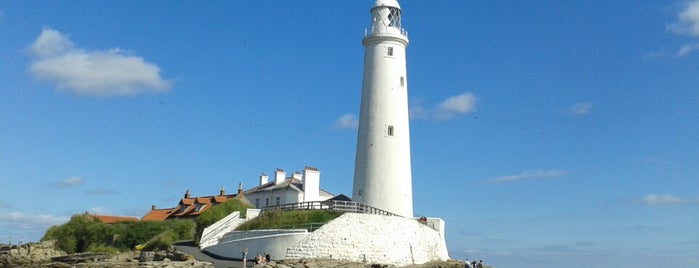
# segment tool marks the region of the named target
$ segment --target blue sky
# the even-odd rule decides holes
[[[610,267],[668,266],[699,267],[699,30],[699,1],[619,1],[402,1],[403,21],[411,42],[407,49],[415,214],[445,218],[447,225],[447,242],[452,258],[479,258],[498,267],[582,267],[601,262]],[[373,1],[208,1],[204,3],[163,1],[0,1],[0,241],[38,241],[47,227],[67,221],[72,214],[85,212],[142,217],[152,205],[173,207],[187,188],[195,195],[215,195],[222,185],[231,193],[241,181],[246,189],[258,183],[258,174],[283,168],[291,173],[308,165],[321,170],[321,187],[335,194],[351,194],[363,59],[362,39]]]

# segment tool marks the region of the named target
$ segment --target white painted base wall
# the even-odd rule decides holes
[[[290,230],[270,230],[240,231],[230,232],[221,238],[218,244],[204,248],[203,251],[211,253],[220,256],[237,259],[242,259],[242,252],[246,247],[248,250],[247,259],[254,259],[257,254],[264,255],[265,252],[269,252],[272,260],[284,259],[288,246],[295,245],[309,234],[305,229],[296,230],[295,228]]]
[[[365,261],[369,263],[392,264],[398,266],[404,266],[414,264],[421,264],[432,261],[440,260],[445,261],[449,259],[448,251],[443,238],[440,233],[414,219],[400,217],[366,214],[346,213],[312,233],[298,243],[287,250],[286,259],[321,258],[341,259],[355,261]],[[443,228],[443,220],[440,227]]]

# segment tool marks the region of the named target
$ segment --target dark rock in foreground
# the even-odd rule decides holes
[[[0,245],[0,267],[41,267],[64,268],[77,267],[92,268],[103,267],[126,268],[153,268],[157,267],[180,268],[186,267],[195,268],[215,268],[213,263],[194,259],[191,255],[173,249],[166,251],[134,251],[111,254],[103,253],[88,253],[68,254],[55,248],[55,241],[47,241],[38,243],[31,243],[20,246],[14,246]],[[257,268],[397,268],[393,265],[356,262],[332,259],[308,259],[306,260],[286,260],[272,261],[266,264],[252,266],[252,262],[248,262],[247,266]],[[438,261],[417,265],[405,266],[409,268],[464,268],[464,261],[450,260],[448,261]]]
[[[20,246],[0,246],[0,267],[95,267],[113,267],[120,268],[143,267],[169,267],[173,268],[188,267],[215,268],[212,263],[195,260],[192,256],[185,253],[173,250],[153,252],[145,251],[141,252],[135,251],[112,254],[102,253],[86,253],[68,254],[55,248],[55,241],[47,241],[38,243],[32,243]]]

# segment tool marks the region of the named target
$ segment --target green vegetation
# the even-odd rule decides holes
[[[145,249],[164,249],[175,241],[186,239],[193,239],[195,223],[190,220],[168,220],[160,222],[152,221],[140,221],[132,222],[128,221],[111,224],[103,223],[93,216],[88,214],[80,214],[72,216],[70,221],[62,225],[49,228],[42,239],[42,241],[53,239],[57,240],[57,246],[68,253],[89,252],[104,252],[108,253],[120,251],[131,250],[136,246],[146,243]]]
[[[246,217],[246,212],[248,208],[255,208],[251,204],[242,202],[237,199],[230,199],[225,202],[215,206],[207,210],[200,215],[196,220],[196,238],[197,244],[200,239],[205,228],[211,225],[235,211],[239,211],[242,218]]]
[[[291,229],[304,228],[313,229],[338,217],[344,212],[320,210],[298,210],[296,211],[268,211],[261,215],[243,224],[236,229],[237,231],[267,229]]]
[[[247,209],[254,206],[236,199],[232,199],[206,210],[195,220],[137,221],[127,221],[110,224],[106,224],[90,214],[80,214],[72,216],[69,222],[62,225],[53,226],[48,229],[41,240],[55,240],[58,247],[67,253],[96,252],[112,253],[121,251],[132,250],[138,245],[140,249],[149,250],[166,249],[176,241],[181,240],[194,239],[199,240],[204,229],[214,223],[235,211],[239,211],[243,218]],[[239,226],[237,230],[273,229],[316,228],[340,216],[344,212],[317,210],[309,210],[307,211],[269,211]]]

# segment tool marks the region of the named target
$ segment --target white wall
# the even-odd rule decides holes
[[[356,152],[352,200],[407,217],[413,217],[413,207],[409,117],[406,57],[405,50],[408,44],[408,37],[400,34],[400,29],[391,27],[379,27],[382,22],[388,22],[388,7],[377,7],[372,10],[372,27],[381,31],[373,32],[362,40],[365,49],[364,66]]]
[[[317,169],[313,169],[308,167],[305,167],[303,175],[304,179],[303,180],[303,191],[304,193],[303,202],[321,201],[320,192],[320,173]]]
[[[322,258],[341,259],[355,261],[365,261],[369,263],[392,264],[398,266],[421,264],[431,261],[449,259],[448,250],[440,233],[414,219],[400,217],[350,213],[345,213],[340,217],[330,222],[306,237],[296,245],[289,248],[286,255],[286,259]]]
[[[220,256],[237,259],[242,258],[242,250],[248,248],[248,259],[253,259],[258,253],[263,255],[265,251],[269,252],[272,260],[284,259],[288,246],[296,244],[303,239],[309,234],[305,229],[300,230],[264,230],[228,233],[222,238],[220,243],[203,249],[205,251]]]

